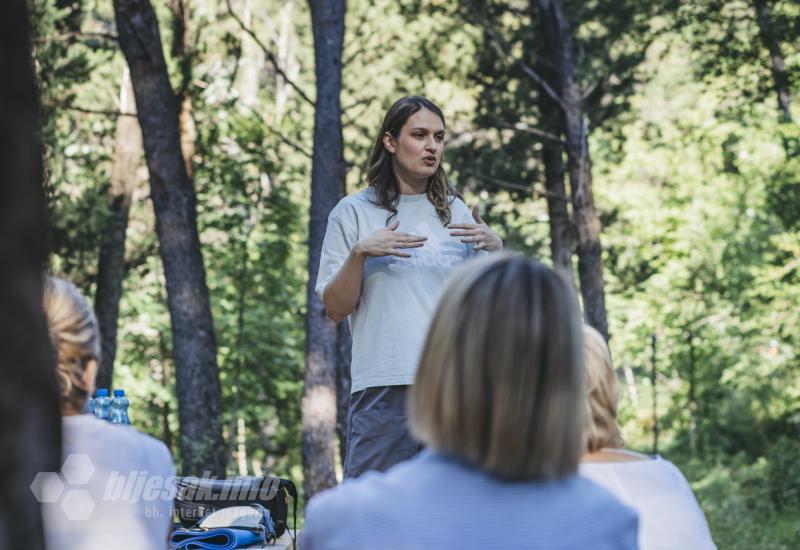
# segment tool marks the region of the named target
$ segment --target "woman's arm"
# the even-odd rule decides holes
[[[328,317],[337,324],[348,316],[356,307],[360,298],[364,266],[367,256],[395,256],[403,258],[407,258],[411,256],[401,250],[407,248],[417,248],[422,246],[428,237],[396,232],[399,222],[395,221],[386,228],[378,230],[356,243],[342,266],[325,288],[323,294],[323,301]]]
[[[355,308],[360,298],[364,264],[367,256],[358,250],[358,245],[356,245],[340,269],[324,290],[323,297],[323,302],[328,316],[334,323],[338,323],[348,316]]]

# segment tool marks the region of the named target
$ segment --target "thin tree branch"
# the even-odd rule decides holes
[[[519,122],[513,125],[511,124],[501,123],[497,125],[498,128],[518,131],[534,135],[560,144],[564,144],[564,141],[559,136],[546,131],[531,127],[523,123]]]
[[[486,16],[470,2],[470,9],[479,25],[485,30],[490,37],[494,46],[501,55],[506,57],[508,61],[522,70],[524,74],[539,85],[551,98],[555,102],[563,109],[565,109],[565,105],[562,99],[543,77],[536,71],[521,59],[513,55],[511,47],[495,28],[490,23]]]
[[[270,132],[275,134],[281,141],[297,151],[306,157],[310,159],[312,158],[312,153],[304,148],[299,144],[290,139],[280,132],[273,129],[269,129]]]
[[[287,75],[280,66],[276,57],[270,50],[244,22],[233,10],[230,0],[225,0],[228,8],[228,12],[238,24],[242,30],[248,34],[256,43],[273,66],[276,71],[286,82],[291,87],[311,106],[315,106],[315,102],[291,79]]]
[[[569,199],[566,195],[549,191],[540,191],[531,186],[505,180],[483,174],[470,170],[466,170],[461,173],[467,176],[471,176],[475,178],[498,187],[528,194],[535,198],[545,198],[549,197],[569,201]]]
[[[91,109],[79,107],[59,105],[57,104],[44,104],[45,107],[50,108],[92,114],[111,116],[129,116],[136,117],[137,113],[132,113],[110,110]]]
[[[35,43],[45,44],[55,42],[66,42],[73,38],[96,39],[102,39],[114,41],[118,41],[118,36],[116,33],[104,32],[79,32],[68,32],[57,35],[40,37],[33,39]]]

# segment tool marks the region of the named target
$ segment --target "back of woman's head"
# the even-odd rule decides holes
[[[608,346],[602,335],[592,327],[584,325],[584,333],[586,385],[587,390],[585,435],[587,452],[596,452],[603,448],[621,448],[623,444],[623,439],[616,421],[618,398],[618,386]]]
[[[441,109],[428,99],[421,96],[405,96],[396,101],[385,114],[381,127],[376,137],[367,167],[367,181],[369,186],[375,189],[378,205],[392,213],[387,219],[387,223],[396,212],[399,199],[399,189],[392,163],[392,154],[385,148],[383,139],[386,133],[391,134],[395,139],[399,138],[401,130],[410,117],[422,109],[426,109],[437,115],[444,125],[445,119]],[[426,192],[428,198],[434,206],[441,221],[445,225],[451,222],[450,203],[453,197],[459,197],[458,193],[448,180],[440,163],[435,173],[429,179]]]
[[[85,299],[72,283],[56,277],[47,277],[45,281],[43,305],[52,344],[57,356],[57,370],[62,412],[79,412],[83,407],[90,391],[84,381],[85,372],[91,361],[99,361],[100,353],[100,338],[95,315]]]
[[[416,381],[410,392],[410,420],[412,433],[425,444],[436,450],[459,456],[497,476],[520,479],[561,477],[575,471],[583,449],[584,384],[582,370],[581,320],[571,283],[539,262],[508,254],[497,254],[464,265],[451,276],[433,319],[423,351]]]

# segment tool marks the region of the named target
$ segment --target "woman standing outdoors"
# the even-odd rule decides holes
[[[502,241],[481,219],[476,208],[471,212],[448,180],[441,164],[444,149],[445,123],[442,111],[428,99],[412,95],[399,100],[387,111],[373,147],[368,169],[366,189],[342,199],[329,215],[316,288],[330,318],[337,323],[348,317],[353,338],[347,455],[344,467],[346,477],[356,477],[368,470],[383,470],[416,454],[420,448],[407,429],[406,392],[413,382],[426,331],[446,277],[453,268],[479,253],[502,250]]]

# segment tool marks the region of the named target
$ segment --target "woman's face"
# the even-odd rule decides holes
[[[443,153],[445,132],[443,122],[438,115],[426,109],[422,108],[407,119],[396,139],[388,133],[384,137],[384,145],[389,152],[393,154],[395,168],[401,175],[409,178],[426,180],[434,174],[440,165]]]

